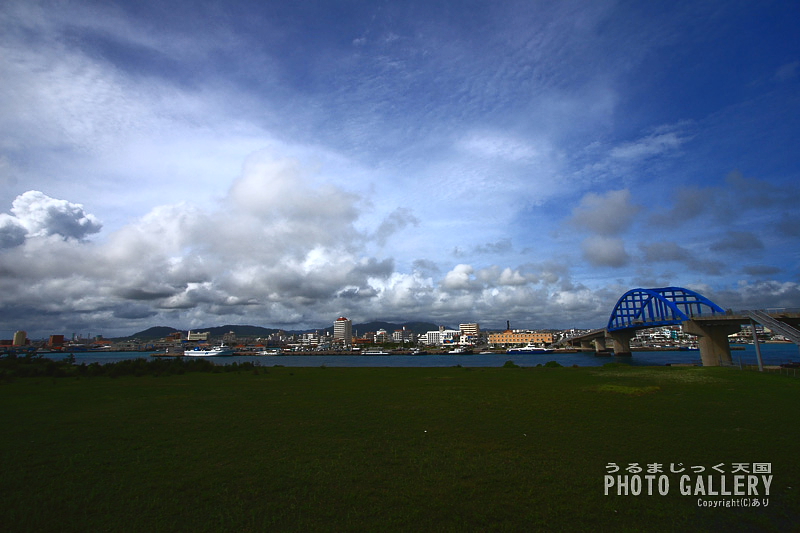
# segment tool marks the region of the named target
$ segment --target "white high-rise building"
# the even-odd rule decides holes
[[[344,317],[338,317],[334,323],[334,340],[348,344],[352,343],[352,321]]]

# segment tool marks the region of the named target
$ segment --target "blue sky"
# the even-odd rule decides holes
[[[476,320],[484,327],[556,328],[604,326],[616,300],[630,288],[676,285],[697,290],[725,308],[800,307],[800,37],[800,6],[792,2],[95,2],[11,1],[0,6],[0,279],[0,337],[25,328],[32,336],[76,332],[123,336],[156,324],[187,328],[236,323],[295,329],[327,326],[342,314],[355,320],[425,320],[450,325]]]

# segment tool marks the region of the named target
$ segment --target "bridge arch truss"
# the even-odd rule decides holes
[[[665,287],[649,289],[637,288],[626,292],[618,301],[609,319],[607,327],[608,332],[635,329],[639,329],[669,325],[677,325],[698,316],[706,316],[726,313],[716,304],[698,293],[681,287]]]

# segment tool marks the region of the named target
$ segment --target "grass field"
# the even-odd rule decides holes
[[[596,368],[263,368],[227,373],[190,373],[166,376],[19,378],[0,383],[1,531],[387,531],[789,531],[800,524],[800,426],[797,419],[800,379],[720,368],[614,367]],[[713,467],[725,463],[771,463],[773,478],[767,507],[699,508],[696,496],[680,495],[677,475],[672,475],[669,495],[604,495],[604,480],[609,462],[625,468],[631,463]]]

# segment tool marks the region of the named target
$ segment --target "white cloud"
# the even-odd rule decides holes
[[[686,141],[674,132],[654,134],[637,140],[633,142],[623,144],[612,149],[609,154],[613,159],[632,160],[639,160],[670,152],[679,147]]]
[[[446,290],[464,290],[468,291],[472,290],[476,290],[478,286],[474,277],[474,269],[471,265],[463,264],[459,264],[446,274],[442,282],[442,287]]]
[[[28,191],[17,197],[12,204],[13,221],[8,215],[3,222],[6,235],[10,233],[14,236],[11,240],[19,243],[19,227],[24,228],[28,236],[35,237],[58,235],[66,239],[70,238],[80,240],[91,234],[99,232],[102,226],[94,215],[85,213],[82,205],[52,198],[38,191]]]

